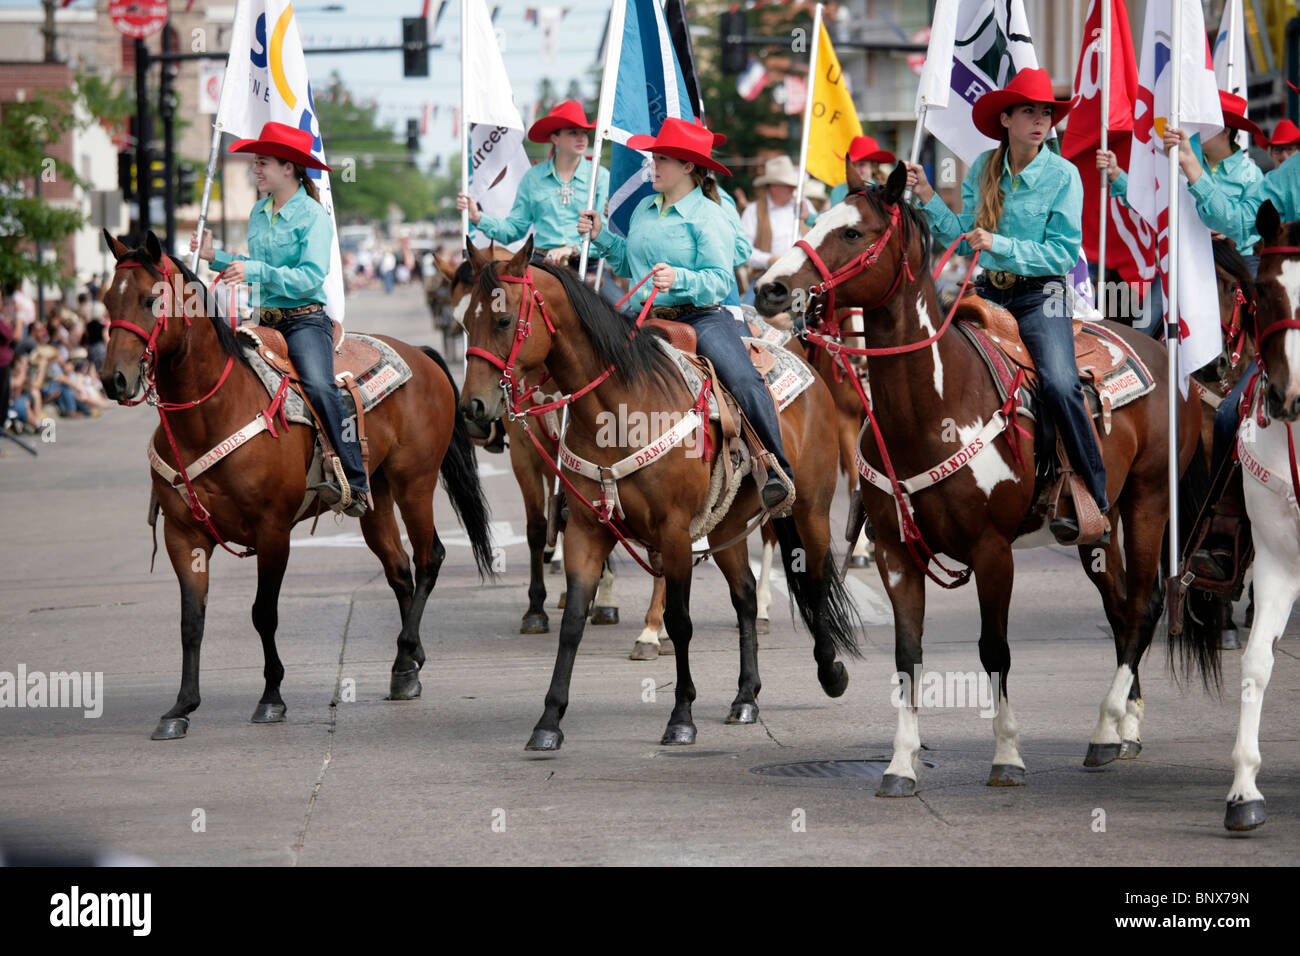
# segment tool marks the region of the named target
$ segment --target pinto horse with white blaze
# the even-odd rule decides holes
[[[470,348],[460,407],[466,419],[481,426],[506,412],[521,414],[526,403],[519,386],[546,366],[571,412],[560,460],[570,511],[563,548],[567,595],[554,671],[543,714],[526,745],[529,750],[554,751],[563,744],[560,722],[568,706],[570,680],[589,605],[604,562],[618,541],[658,553],[666,590],[665,623],[676,652],[675,704],[661,744],[693,744],[697,733],[691,712],[695,693],[689,665],[692,630],[689,605],[693,559],[691,525],[708,499],[713,466],[706,449],[725,454],[718,425],[707,420],[707,394],[693,395],[672,358],[639,323],[632,324],[566,269],[531,262],[531,239],[509,263],[488,263],[475,249],[468,250],[479,278],[464,317]],[[784,445],[794,465],[797,495],[792,517],[774,518],[790,592],[812,634],[819,681],[829,696],[839,697],[847,687],[848,674],[836,653],[857,654],[855,610],[834,569],[830,547],[829,512],[835,485],[836,441],[825,423],[834,417],[834,404],[823,383],[817,377],[780,415]],[[740,629],[741,676],[728,721],[750,723],[757,719],[756,585],[748,562],[747,535],[762,513],[753,475],[746,475],[728,512],[708,535],[718,567],[726,577]],[[654,421],[678,423],[645,448],[630,447],[625,436],[611,437],[601,423],[617,417],[616,409],[633,409]],[[640,467],[624,468],[641,452]],[[692,446],[682,435],[702,435]],[[603,480],[586,477],[595,468]]]
[[[145,400],[159,410],[160,424],[151,436],[153,495],[165,518],[163,539],[181,590],[182,680],[176,703],[159,721],[153,740],[186,737],[192,712],[199,706],[199,663],[209,582],[208,564],[218,544],[233,552],[227,541],[247,548],[239,557],[256,555],[259,581],[251,619],[263,643],[265,688],[252,717],[254,724],[283,721],[287,709],[279,689],[285,672],[275,647],[279,595],[290,552],[290,532],[295,523],[312,517],[316,509],[305,504],[315,438],[311,427],[292,422],[277,432],[275,403],[244,355],[232,322],[218,314],[215,302],[192,272],[165,254],[152,231],[143,247],[131,251],[105,231],[104,238],[117,261],[114,278],[102,296],[111,323],[101,380],[109,397],[131,405]],[[411,377],[365,416],[374,508],[359,519],[365,541],[380,561],[399,605],[401,624],[390,682],[390,699],[412,699],[422,692],[418,674],[425,660],[419,627],[446,553],[434,527],[433,498],[439,475],[469,538],[481,574],[492,575],[487,503],[479,485],[470,438],[455,412],[457,389],[442,358],[432,349],[420,349],[387,337],[380,337],[411,370]],[[399,508],[414,553],[415,575],[393,512]],[[163,468],[176,476],[174,484],[163,478]]]
[[[801,296],[809,305],[810,325],[836,305],[862,307],[873,405],[859,440],[861,495],[876,532],[877,564],[895,616],[895,669],[911,683],[911,705],[899,707],[893,758],[877,792],[883,797],[915,794],[920,743],[918,708],[927,575],[949,588],[975,577],[980,605],[979,655],[999,694],[991,786],[1021,785],[1025,778],[1017,721],[1009,702],[1007,625],[1014,570],[1012,544],[1046,524],[1036,510],[1034,438],[1008,410],[976,348],[943,317],[929,270],[930,232],[924,218],[903,197],[907,169],[897,166],[885,187],[869,186],[848,166],[849,195],[819,219],[812,231],[761,278],[755,301],[761,312],[785,311]],[[1166,411],[1168,394],[1163,346],[1123,326],[1107,322],[1155,372],[1156,386],[1149,395],[1114,411],[1112,428],[1102,441],[1110,498],[1123,522],[1123,555],[1117,533],[1107,543],[1079,548],[1084,570],[1098,589],[1113,632],[1118,663],[1084,762],[1094,767],[1140,751],[1141,695],[1137,668],[1161,613],[1161,592],[1157,579],[1168,514]],[[1188,398],[1178,439],[1179,459],[1184,470],[1197,447],[1199,418]],[[900,482],[928,474],[943,480],[907,494]],[[969,566],[965,572],[949,571],[936,556],[939,552]],[[931,564],[953,578],[941,581]]]
[[[1255,782],[1261,763],[1259,736],[1263,700],[1272,672],[1275,647],[1280,640],[1300,591],[1300,474],[1294,431],[1300,415],[1300,222],[1283,223],[1271,201],[1264,202],[1257,216],[1256,228],[1263,241],[1255,287],[1258,378],[1246,391],[1245,416],[1238,431],[1237,454],[1241,462],[1244,496],[1253,539],[1255,606],[1253,623],[1241,661],[1241,706],[1237,737],[1232,752],[1234,775],[1227,799],[1225,828],[1235,831],[1253,830],[1266,823],[1265,798]]]

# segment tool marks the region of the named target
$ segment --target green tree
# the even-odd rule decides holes
[[[62,179],[80,183],[72,166],[52,155],[52,148],[74,125],[74,93],[69,90],[56,93],[41,93],[24,102],[6,103],[0,114],[0,283],[16,283],[28,279],[45,284],[58,284],[68,271],[67,264],[60,261],[38,262],[34,254],[36,242],[55,244],[72,234],[83,224],[80,211],[56,207],[37,194],[38,188]]]
[[[324,93],[316,98],[318,118],[329,161],[335,171],[331,180],[336,211],[340,222],[382,222],[387,220],[391,209],[396,205],[408,221],[429,218],[437,211],[430,172],[409,165],[404,141],[393,128],[377,125],[373,109],[354,102],[336,72]]]

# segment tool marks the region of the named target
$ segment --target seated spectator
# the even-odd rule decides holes
[[[28,355],[24,354],[15,358],[9,372],[10,391],[13,398],[7,411],[14,431],[20,432],[37,432],[44,413],[39,391],[32,378],[33,373]]]

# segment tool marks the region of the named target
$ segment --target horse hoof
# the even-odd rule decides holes
[[[1266,819],[1265,806],[1265,799],[1260,799],[1227,804],[1224,825],[1227,830],[1239,832],[1254,830],[1263,825]]]
[[[285,720],[286,705],[282,703],[271,703],[259,702],[251,718],[251,722],[259,724],[280,722]]]
[[[543,752],[558,751],[562,745],[564,736],[562,731],[538,728],[533,731],[525,749],[529,751],[539,751]]]
[[[1112,743],[1100,744],[1090,743],[1087,752],[1083,766],[1088,767],[1099,767],[1110,763],[1119,758],[1123,747],[1122,743]]]
[[[170,718],[161,718],[150,740],[166,740],[181,739],[186,737],[189,724],[189,719],[185,717],[174,717]]]
[[[649,642],[636,641],[632,652],[629,656],[629,659],[635,661],[648,661],[657,659],[660,653],[659,647],[653,643]]]
[[[693,745],[696,741],[696,727],[692,724],[669,724],[660,742],[664,746],[678,746]]]
[[[821,681],[825,693],[832,698],[837,698],[843,695],[849,683],[849,677],[843,664],[839,661],[834,661],[832,667],[832,673],[829,679]]]
[[[910,797],[916,794],[916,779],[889,773],[882,776],[880,785],[876,792],[876,797]]]
[[[391,675],[389,700],[407,700],[419,698],[423,687],[418,677],[418,670],[413,669],[408,671],[396,672]]]
[[[865,568],[869,566],[869,561],[866,556],[858,555],[852,555],[850,561],[850,566],[854,568]]]
[[[1024,786],[1026,782],[1026,772],[1024,768],[1016,765],[996,764],[992,766],[991,773],[986,785],[992,787],[1015,787]]]
[[[729,724],[754,724],[757,720],[758,708],[755,703],[743,702],[732,705],[730,713],[725,722]]]
[[[770,618],[756,618],[756,634],[766,634],[770,633]]]
[[[1220,649],[1225,650],[1238,650],[1242,647],[1236,627],[1231,629],[1225,629],[1221,632],[1220,645]]]
[[[659,656],[675,656],[675,651],[674,646],[670,638],[664,637],[660,639],[659,652]]]
[[[523,617],[519,633],[524,634],[540,634],[549,633],[549,623],[547,615],[543,612],[528,614]]]
[[[554,550],[543,550],[543,565],[550,565],[554,559]]]
[[[566,607],[567,599],[567,591],[561,591],[557,604],[557,609],[563,609]]]
[[[1121,751],[1119,755],[1119,759],[1136,759],[1140,754],[1142,750],[1142,743],[1138,740],[1123,740],[1121,746]]]
[[[606,607],[594,606],[591,612],[590,621],[591,625],[617,625],[619,622],[619,611],[617,607]]]

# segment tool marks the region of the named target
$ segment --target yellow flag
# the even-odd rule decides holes
[[[812,110],[806,166],[809,175],[833,187],[845,181],[845,156],[854,137],[864,133],[838,60],[826,29],[823,23],[818,40],[817,72],[806,108]]]

